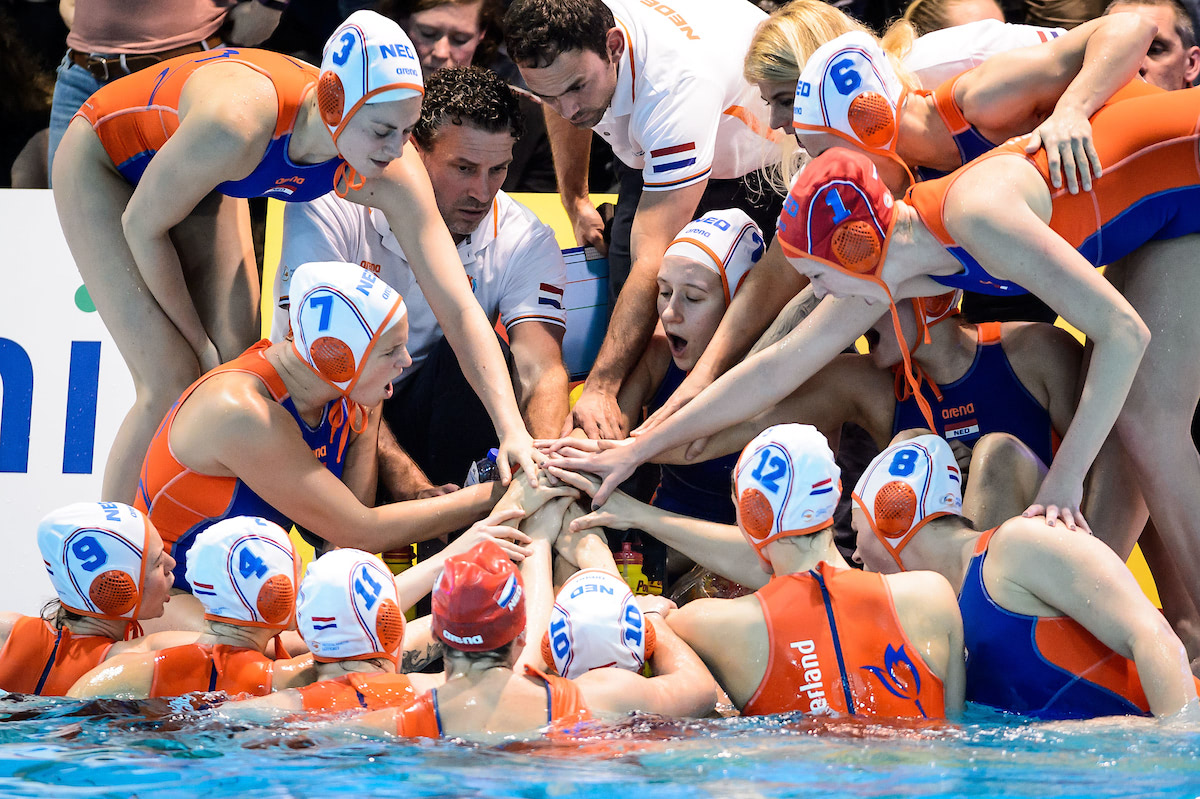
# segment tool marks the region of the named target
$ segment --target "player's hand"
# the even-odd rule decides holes
[[[574,428],[582,429],[587,437],[593,439],[620,439],[625,437],[624,421],[615,397],[596,389],[589,389],[586,385],[564,423],[562,436],[566,438]]]
[[[1080,530],[1088,534],[1092,534],[1090,527],[1080,511],[1083,490],[1081,480],[1064,484],[1053,475],[1053,466],[1045,478],[1032,505],[1023,512],[1022,516],[1028,518],[1044,516],[1048,526],[1053,526],[1059,519],[1071,530]]]
[[[532,438],[522,426],[518,431],[509,433],[501,439],[496,461],[502,485],[508,486],[513,476],[513,466],[524,473],[531,483],[536,483],[538,478],[538,467],[545,460],[545,456],[534,446]]]
[[[429,485],[414,492],[411,498],[420,499],[431,498],[448,494],[460,490],[460,486],[452,483],[449,483],[438,486]]]
[[[600,214],[588,198],[583,198],[571,208],[567,209],[577,244],[582,247],[590,246],[595,248],[601,255],[607,255],[607,245],[604,239],[605,224]]]
[[[948,442],[955,459],[964,483],[969,473],[970,462],[973,454],[973,450],[959,439],[953,439]]]
[[[1091,190],[1093,179],[1101,177],[1103,169],[1094,145],[1091,125],[1087,118],[1072,110],[1056,108],[1053,114],[1032,133],[1025,149],[1026,153],[1033,154],[1040,148],[1045,147],[1048,169],[1052,184],[1056,188],[1062,188],[1065,174],[1067,189],[1072,194]]]
[[[578,490],[571,485],[555,481],[542,469],[537,478],[531,481],[524,472],[519,472],[510,483],[508,490],[495,507],[494,512],[518,509],[525,515],[531,515],[552,499],[565,496],[575,498],[579,496]]]
[[[503,510],[495,510],[487,517],[475,523],[461,536],[446,547],[447,557],[464,553],[482,541],[491,540],[503,549],[512,561],[519,562],[529,555],[530,551],[527,546],[532,540],[527,534],[506,523],[522,519],[525,515],[521,509],[512,508]]]
[[[665,619],[672,611],[678,608],[675,602],[665,597],[651,594],[635,596],[635,600],[643,613],[648,613],[652,612],[657,613]]]
[[[211,340],[206,339],[205,343],[197,353],[196,352],[201,375],[205,374],[221,364],[221,358],[215,345]]]

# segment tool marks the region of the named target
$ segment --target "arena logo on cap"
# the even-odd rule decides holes
[[[458,636],[448,630],[443,629],[440,634],[454,643],[466,645],[482,645],[484,642],[483,636],[478,634],[469,636]]]

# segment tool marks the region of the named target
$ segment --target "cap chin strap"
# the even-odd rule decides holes
[[[931,407],[920,390],[920,381],[914,369],[911,355],[902,330],[897,307],[889,289],[881,279],[877,279],[878,284],[882,286],[888,297],[889,303],[889,308],[897,341],[902,354],[904,369],[904,377],[908,387],[917,403],[928,426],[931,431],[937,430],[934,420]],[[924,335],[928,336],[928,331],[926,327]]]
[[[756,540],[743,532],[744,537],[748,540],[764,567],[773,570],[773,565],[763,554],[762,550],[769,544],[786,537],[794,537],[814,534],[833,526],[834,522],[832,517],[811,527],[792,530],[781,531],[764,539]]]
[[[338,167],[334,177],[334,192],[340,198],[345,199],[351,191],[357,191],[365,185],[366,179],[346,161],[344,160]]]
[[[921,520],[899,539],[895,546],[876,525],[874,517],[857,494],[852,494],[852,499],[863,512],[876,538],[889,554],[901,571],[908,571],[901,558],[901,552],[919,531],[932,520],[953,514],[943,511],[933,513]]]

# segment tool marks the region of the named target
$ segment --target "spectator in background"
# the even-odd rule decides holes
[[[412,40],[426,76],[441,68],[479,66],[495,72],[516,90],[525,122],[525,130],[513,147],[512,161],[502,187],[505,191],[556,192],[557,188],[551,153],[540,102],[528,93],[516,66],[500,51],[499,10],[498,0],[380,0],[379,11],[398,22]]]
[[[1158,29],[1140,69],[1140,75],[1148,82],[1167,91],[1187,88],[1193,85],[1200,72],[1200,47],[1197,46],[1193,21],[1187,9],[1180,0],[1117,0],[1109,5],[1104,13],[1132,12],[1152,21],[1157,25]]]
[[[68,49],[59,67],[51,115],[48,149],[49,168],[52,169],[54,154],[71,119],[89,97],[107,83],[176,56],[215,48],[227,44],[254,46],[270,37],[286,4],[286,0],[243,0],[232,4],[211,0],[89,0],[77,5],[75,0],[60,0],[60,10],[70,30],[67,40]],[[244,207],[245,203],[229,198],[222,205]]]
[[[0,117],[6,121],[0,136],[0,182],[0,186],[18,188],[44,188],[48,186],[45,152],[45,128],[48,123],[53,86],[47,74],[37,68],[36,59],[27,46],[16,20],[4,11],[0,11],[0,80],[7,89],[0,94]]]
[[[991,19],[1004,23],[1004,14],[996,0],[913,0],[904,10],[903,19],[912,24],[918,35],[923,35],[934,31],[978,21]]]

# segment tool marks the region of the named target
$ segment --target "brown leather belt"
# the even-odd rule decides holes
[[[73,63],[86,69],[100,81],[107,81],[119,78],[177,56],[208,50],[223,46],[223,40],[220,34],[214,34],[202,41],[155,53],[123,54],[109,54],[85,53],[69,49],[67,54]]]

